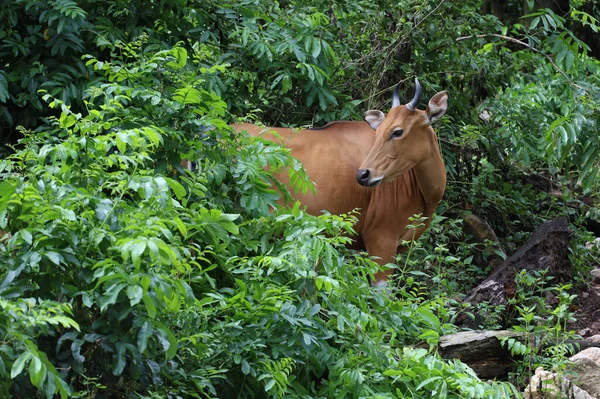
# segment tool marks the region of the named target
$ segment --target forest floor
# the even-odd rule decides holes
[[[584,286],[571,293],[578,296],[572,307],[576,321],[569,324],[569,329],[575,331],[584,338],[586,338],[600,333],[600,269],[594,269],[591,274],[592,281],[589,286]]]

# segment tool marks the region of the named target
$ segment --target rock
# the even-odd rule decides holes
[[[599,368],[600,366],[600,348],[594,347],[590,347],[574,355],[570,358],[571,362],[579,359],[586,358],[591,360],[598,364]]]
[[[573,384],[579,387],[593,397],[596,398],[600,397],[600,365],[589,358],[582,357],[573,360],[573,364],[568,366],[567,376]],[[587,348],[590,349],[600,349],[598,348]]]
[[[596,347],[590,347],[573,356],[569,359],[572,363],[567,366],[567,370],[560,375],[556,373],[546,371],[542,368],[538,368],[525,391],[524,397],[528,399],[547,399],[568,397],[567,398],[581,399],[596,398],[600,397],[600,348]]]
[[[600,343],[600,335],[598,334],[595,335],[591,336],[591,337],[587,339],[592,342]],[[587,329],[585,330],[590,330],[591,333],[591,329]]]
[[[491,118],[491,114],[489,110],[485,109],[479,114],[479,118],[484,122],[488,124]]]
[[[587,337],[591,335],[592,334],[592,330],[589,328],[585,328],[579,331],[578,330],[578,335],[580,335],[582,337]],[[590,338],[591,339],[594,337]]]
[[[471,291],[463,301],[467,303],[476,303],[488,302],[491,306],[508,305],[508,298],[514,295],[516,288],[515,277],[521,270],[525,270],[531,274],[535,271],[549,268],[549,275],[554,276],[556,281],[571,281],[572,275],[572,269],[568,257],[568,247],[571,235],[566,219],[555,219],[545,223],[536,230],[525,244],[513,255],[498,267],[498,269],[479,285]],[[486,314],[476,313],[476,320],[463,319],[462,324],[476,329],[487,316]]]
[[[589,272],[592,278],[594,283],[600,283],[600,270],[599,268],[595,268]]]
[[[573,375],[569,374],[569,378],[575,384],[583,389],[594,397],[600,397],[600,348],[594,347],[590,347],[578,353],[569,359],[574,363],[568,366],[568,370],[575,374]]]
[[[593,240],[594,241],[588,242],[585,244],[585,248],[587,249],[591,249],[595,247],[594,246],[600,247],[600,237],[598,237]]]
[[[549,372],[540,367],[536,369],[535,374],[531,379],[529,384],[524,391],[524,399],[560,399],[564,398],[575,399],[597,399],[587,392],[574,384],[568,379],[563,376],[559,376],[555,373]]]

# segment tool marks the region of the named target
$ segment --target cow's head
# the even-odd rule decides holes
[[[400,105],[397,85],[393,95],[392,107],[387,116],[383,112],[376,110],[370,110],[365,113],[365,120],[375,131],[376,138],[372,148],[357,173],[356,178],[359,184],[363,186],[373,187],[383,182],[390,181],[398,177],[432,155],[432,151],[439,151],[437,141],[431,125],[445,114],[447,107],[448,96],[445,91],[439,92],[430,99],[427,109],[423,111],[416,108],[421,97],[421,87],[417,79],[415,79],[415,94],[412,100],[404,105]]]

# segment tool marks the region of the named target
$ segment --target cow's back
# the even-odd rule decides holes
[[[291,192],[294,198],[307,206],[309,213],[317,215],[326,210],[333,214],[347,213],[356,208],[366,208],[373,193],[372,189],[362,187],[355,181],[355,175],[358,168],[371,147],[374,137],[372,129],[365,122],[335,122],[321,129],[307,130],[301,130],[286,128],[269,128],[257,126],[247,123],[232,125],[238,131],[247,130],[251,136],[258,136],[281,144],[290,149],[294,157],[301,161],[310,178],[315,183],[316,195],[309,190],[306,194]],[[284,183],[288,183],[287,173],[282,173],[277,177]],[[278,135],[270,134],[274,130]]]

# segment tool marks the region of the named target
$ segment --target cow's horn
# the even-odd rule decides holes
[[[410,111],[414,111],[418,105],[419,102],[421,98],[422,93],[421,86],[417,78],[415,78],[415,94],[413,98],[410,102],[406,104],[406,108],[410,110]]]
[[[399,88],[401,84],[402,83],[398,83],[393,92],[392,107],[393,108],[400,105],[399,94]]]

